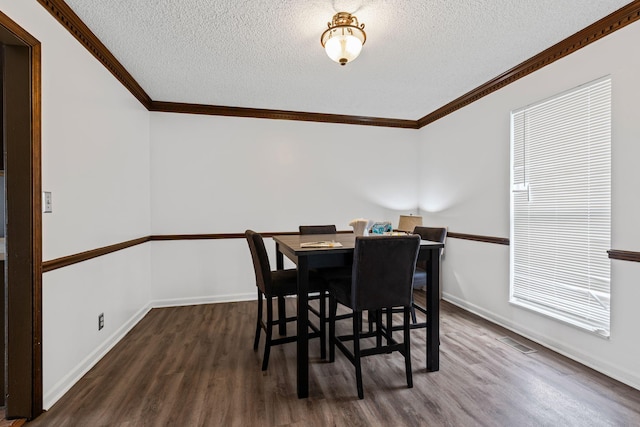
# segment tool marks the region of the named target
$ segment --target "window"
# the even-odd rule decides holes
[[[610,329],[610,264],[607,251],[610,247],[611,197],[611,79],[607,77],[513,112],[511,116],[511,167],[510,302],[608,337]]]

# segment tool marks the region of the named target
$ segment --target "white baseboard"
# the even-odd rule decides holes
[[[134,315],[112,334],[98,347],[80,362],[76,368],[71,371],[60,380],[48,391],[43,396],[43,409],[48,410],[99,361],[147,314],[151,308],[151,304],[147,304],[137,312]]]
[[[443,299],[446,301],[507,329],[556,352],[627,385],[636,389],[640,390],[640,378],[635,374],[626,369],[622,369],[607,362],[599,359],[594,358],[580,350],[558,341],[537,331],[533,330],[522,324],[517,323],[447,293],[443,293]]]
[[[152,308],[170,307],[181,306],[196,305],[218,303],[233,302],[257,300],[257,295],[254,291],[250,293],[236,294],[209,296],[166,299],[152,300],[150,304]]]

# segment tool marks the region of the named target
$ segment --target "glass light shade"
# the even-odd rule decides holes
[[[364,32],[360,28],[349,26],[332,28],[324,33],[322,39],[322,43],[329,58],[338,63],[344,65],[358,57],[362,49],[363,44],[365,40]]]

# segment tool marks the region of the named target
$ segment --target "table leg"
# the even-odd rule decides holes
[[[283,253],[279,250],[279,245],[276,241],[275,245],[276,251],[276,267],[279,271],[280,270],[284,269],[284,260]]]
[[[278,309],[278,318],[280,321],[278,325],[279,336],[286,336],[287,332],[286,331],[287,327],[286,322],[286,314],[285,301],[284,297],[277,297]],[[282,252],[281,253],[279,249],[279,245],[276,241],[275,245],[276,249],[276,269],[280,270],[284,269],[284,260]]]
[[[426,303],[426,321],[427,325],[426,330],[426,358],[427,372],[439,371],[439,282],[440,270],[439,255],[440,249],[436,248],[429,251],[428,259],[426,267],[427,274]]]
[[[278,313],[278,317],[279,321],[278,326],[279,336],[287,336],[286,313],[286,302],[284,297],[280,296],[277,299]]]
[[[298,256],[297,275],[298,290],[297,301],[297,390],[299,398],[307,398],[309,393],[308,376],[308,284],[309,280],[308,273],[308,261],[306,257]]]

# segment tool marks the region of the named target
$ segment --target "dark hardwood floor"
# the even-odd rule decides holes
[[[272,348],[268,371],[260,371],[263,340],[259,352],[252,351],[256,302],[243,302],[208,305],[154,309],[49,411],[26,425],[30,427],[49,426],[448,426],[640,426],[640,391],[624,385],[449,304],[442,302],[440,371],[428,374],[425,369],[424,330],[412,330],[412,358],[414,370],[414,389],[406,389],[403,358],[399,353],[368,357],[363,362],[365,400],[358,400],[353,367],[339,351],[333,364],[319,360],[319,342],[313,339],[310,348],[310,398],[301,400],[296,397],[295,364],[295,343]],[[496,339],[508,335],[538,352],[523,354]],[[294,313],[295,300],[288,299],[288,309]]]

